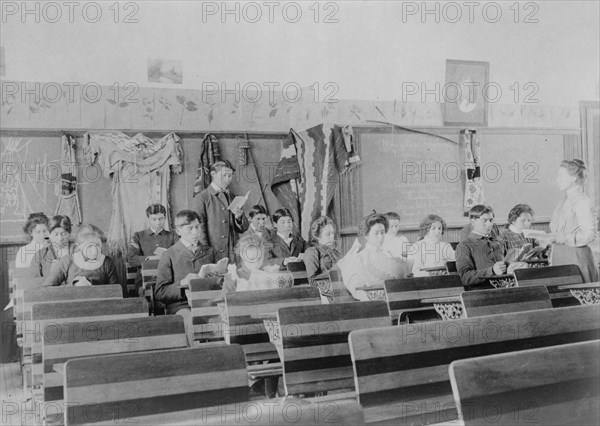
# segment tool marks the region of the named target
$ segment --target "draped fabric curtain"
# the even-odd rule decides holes
[[[485,204],[485,199],[481,176],[481,152],[480,139],[476,130],[468,129],[460,131],[460,148],[462,152],[461,158],[463,158],[465,171],[465,182],[464,201],[463,206],[464,212],[468,212],[472,207],[478,204]]]
[[[183,151],[179,142],[180,138],[171,132],[159,140],[155,141],[140,133],[130,137],[121,132],[91,132],[85,135],[85,158],[90,166],[95,162],[100,166],[106,178],[112,178],[111,184],[113,203],[109,229],[107,233],[107,243],[110,254],[115,255],[126,252],[128,243],[134,233],[147,228],[146,207],[151,204],[156,203],[164,205],[167,210],[167,219],[170,218],[169,191],[171,171],[175,173],[182,173]],[[168,221],[164,228],[170,229]]]

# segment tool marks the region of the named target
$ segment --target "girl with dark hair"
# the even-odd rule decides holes
[[[388,222],[388,229],[384,239],[383,248],[394,256],[399,258],[407,256],[407,251],[410,244],[409,240],[404,236],[399,234],[401,219],[399,214],[395,212],[389,212],[384,215]]]
[[[64,256],[51,268],[50,272],[44,282],[43,286],[58,286],[64,284],[71,286],[83,286],[109,284],[117,284],[119,283],[115,264],[111,258],[102,254],[103,232],[96,226],[89,224],[82,224],[79,228],[77,235],[77,246],[72,256]]]
[[[441,241],[441,237],[445,233],[446,227],[446,223],[442,217],[434,214],[430,214],[421,222],[420,227],[419,240],[409,248],[409,257],[414,258],[412,272],[414,276],[428,276],[428,272],[420,270],[424,268],[445,266],[447,261],[455,261],[455,255],[454,251],[449,243]]]
[[[550,224],[550,242],[555,243],[552,245],[550,263],[555,265],[575,264],[579,266],[585,282],[593,282],[598,281],[598,275],[597,262],[589,245],[596,239],[596,219],[594,205],[588,196],[584,194],[583,187],[587,174],[585,163],[581,160],[576,159],[571,161],[566,160],[561,163],[558,171],[557,182],[559,189],[565,193],[565,197],[555,209]]]
[[[331,269],[338,261],[341,256],[335,246],[336,240],[336,228],[333,220],[325,216],[321,216],[312,223],[310,233],[310,243],[313,245],[307,249],[302,257],[302,259],[306,267],[307,275],[310,278],[324,273]]]
[[[348,253],[338,263],[344,283],[354,298],[361,300],[368,300],[367,293],[356,288],[372,285],[381,286],[386,279],[394,279],[406,277],[409,272],[408,263],[398,258],[393,257],[389,252],[383,249],[383,245],[388,226],[387,218],[381,214],[374,213],[364,218],[359,228],[366,241],[365,247],[359,251],[359,242],[355,243]]]
[[[56,215],[49,221],[50,243],[39,251],[36,254],[31,263],[31,268],[35,277],[45,277],[49,275],[51,269],[59,260],[65,256],[71,256],[74,251],[75,245],[71,240],[72,225],[69,216]]]
[[[32,213],[29,216],[23,228],[24,232],[31,240],[29,243],[19,248],[16,255],[15,262],[15,268],[29,268],[36,253],[48,244],[48,217],[43,213]]]
[[[519,249],[528,243],[534,246],[540,245],[535,240],[524,236],[523,231],[529,229],[533,220],[533,210],[528,204],[518,204],[510,210],[508,217],[508,223],[506,228],[500,232],[498,239],[504,246],[504,250],[507,252],[512,249]]]

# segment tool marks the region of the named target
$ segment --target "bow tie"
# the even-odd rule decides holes
[[[217,190],[217,193],[220,193],[229,194],[229,189],[225,188],[221,188]]]

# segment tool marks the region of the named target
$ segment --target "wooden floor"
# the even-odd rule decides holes
[[[12,363],[0,364],[0,397],[2,405],[0,421],[0,425],[5,426],[10,426],[33,425],[40,424],[40,417],[35,415],[31,400],[27,400],[22,385],[22,379],[18,362]]]

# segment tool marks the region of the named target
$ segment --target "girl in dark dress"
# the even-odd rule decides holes
[[[110,257],[106,256],[101,253],[103,232],[94,225],[81,225],[77,235],[77,246],[73,255],[63,257],[57,262],[44,282],[44,286],[57,286],[64,282],[70,286],[77,286],[111,284],[118,284],[117,270],[113,261]]]

